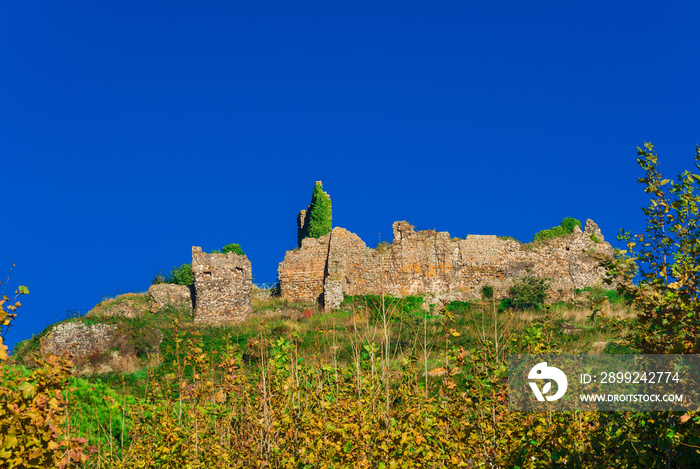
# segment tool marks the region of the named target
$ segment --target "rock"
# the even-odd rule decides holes
[[[415,234],[415,229],[412,225],[405,221],[395,221],[392,225],[394,239],[399,241],[410,238]]]
[[[575,334],[581,332],[583,329],[568,323],[562,323],[560,326],[562,333],[569,335]]]
[[[589,237],[593,236],[601,243],[605,241],[601,231],[596,223],[592,219],[587,219],[585,225],[584,234]]]
[[[192,311],[192,305],[191,292],[188,286],[164,283],[151,286],[147,292],[150,297],[152,302],[151,311],[156,311],[161,308],[168,306],[185,307],[190,314]]]

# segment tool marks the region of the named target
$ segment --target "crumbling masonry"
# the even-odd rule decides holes
[[[192,246],[192,267],[194,278],[195,300],[195,322],[218,323],[225,321],[239,321],[245,319],[252,311],[251,299],[252,283],[252,271],[251,264],[246,255],[238,255],[232,252],[224,254],[220,253],[209,254],[203,253],[201,247]]]
[[[526,244],[492,235],[470,235],[465,239],[452,239],[448,232],[417,231],[405,221],[394,222],[393,227],[393,244],[371,249],[356,235],[338,226],[332,232],[317,239],[305,238],[300,249],[287,252],[278,270],[281,297],[292,301],[321,303],[328,309],[337,308],[345,295],[379,294],[383,293],[398,296],[428,294],[433,302],[438,299],[467,301],[480,298],[483,286],[493,286],[495,298],[503,298],[515,280],[529,274],[550,279],[551,283],[550,299],[570,298],[572,290],[601,283],[605,275],[604,269],[599,266],[597,258],[612,255],[612,248],[593,221],[587,219],[584,232],[577,227],[571,235],[546,241],[539,244]]]

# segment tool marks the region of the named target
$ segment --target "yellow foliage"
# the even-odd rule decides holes
[[[0,459],[3,463],[2,468],[63,468],[73,463],[85,462],[88,458],[84,451],[87,441],[83,438],[69,438],[64,435],[63,425],[66,418],[66,406],[61,392],[67,381],[72,367],[72,362],[50,354],[44,360],[37,359],[37,367],[26,378],[19,370],[9,368],[5,362],[7,358],[7,348],[0,337]],[[2,305],[9,300],[5,296],[0,302],[0,324],[7,327],[15,317],[16,313],[9,314]],[[30,293],[26,287],[20,286],[15,295]],[[21,306],[21,302],[16,302],[7,308],[13,312]]]

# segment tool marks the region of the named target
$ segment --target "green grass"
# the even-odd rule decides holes
[[[365,386],[372,382],[370,377],[389,373],[398,376],[407,369],[420,394],[439,399],[445,378],[424,376],[424,371],[443,367],[463,350],[468,352],[477,366],[484,357],[495,356],[497,338],[501,355],[505,343],[510,353],[522,353],[535,340],[554,353],[629,353],[620,340],[632,323],[631,314],[620,305],[606,307],[606,312],[615,323],[606,318],[589,319],[590,310],[563,301],[538,311],[518,311],[499,309],[495,301],[457,301],[449,303],[441,315],[423,309],[424,297],[399,298],[388,296],[367,295],[346,298],[339,310],[324,313],[311,305],[291,305],[274,298],[258,301],[253,316],[242,322],[219,327],[196,324],[187,311],[169,308],[137,318],[104,317],[82,318],[73,321],[115,324],[124,345],[144,357],[142,370],[72,377],[65,391],[69,404],[70,436],[87,436],[90,444],[101,448],[99,454],[110,454],[118,459],[129,455],[120,448],[130,448],[129,430],[134,431],[134,442],[146,437],[137,431],[143,423],[155,424],[157,410],[176,415],[183,400],[185,408],[213,416],[212,400],[203,399],[195,408],[188,400],[188,386],[211,380],[214,389],[224,385],[225,371],[216,368],[223,356],[234,359],[244,376],[235,389],[247,389],[238,398],[255,399],[263,367],[290,370],[289,362],[294,359],[302,380],[297,391],[314,395],[323,392],[328,402],[342,401],[342,393],[332,393],[333,387],[347,390],[353,387],[356,379],[355,370],[359,368]],[[293,310],[299,311],[314,308],[314,316],[308,319],[282,319],[281,315]],[[452,377],[459,388],[470,389],[473,376],[461,372]],[[156,332],[162,339],[158,346],[159,361],[146,362],[147,352],[155,345]],[[389,358],[381,358],[385,334],[390,338]],[[563,322],[581,329],[573,334],[565,334],[561,328]],[[202,369],[193,370],[192,359],[204,356]],[[278,381],[276,399],[284,395],[284,381]],[[27,368],[15,366],[13,373],[27,373]],[[183,424],[191,430],[192,420],[183,419]],[[398,410],[403,404],[398,401],[392,404]],[[215,412],[227,412],[225,405]],[[323,382],[326,390],[317,387]]]
[[[277,309],[302,311],[311,305],[291,304],[275,298],[258,301],[254,311],[266,314],[253,316],[244,322],[218,327],[195,324],[188,311],[170,307],[137,318],[107,317],[80,318],[73,321],[115,324],[121,341],[120,352],[130,351],[140,357],[144,369],[128,373],[116,371],[108,374],[84,376],[77,383],[84,389],[84,382],[96,384],[99,389],[108,388],[120,396],[127,395],[139,400],[145,396],[149,379],[160,379],[179,362],[183,363],[187,349],[198,346],[214,365],[224,353],[236,355],[247,365],[256,367],[260,359],[258,342],[273,343],[280,339],[297,343],[299,357],[304,363],[327,362],[352,363],[355,349],[367,343],[381,343],[383,335],[383,311],[387,313],[392,356],[399,361],[404,357],[418,358],[427,350],[430,367],[441,366],[446,328],[455,329],[460,335],[450,337],[449,346],[470,350],[481,344],[494,342],[494,329],[498,329],[499,341],[514,340],[524,334],[528,327],[537,325],[561,353],[585,353],[593,349],[593,344],[606,342],[606,353],[620,353],[619,339],[625,335],[608,321],[601,320],[591,321],[589,311],[565,302],[553,304],[545,311],[531,311],[517,312],[497,307],[495,315],[491,301],[453,301],[446,306],[449,316],[432,314],[421,308],[425,300],[419,296],[400,298],[389,296],[366,295],[345,298],[339,310],[325,313],[315,309],[313,317],[305,320],[285,319],[269,312]],[[41,334],[18,346],[17,363],[38,349]],[[564,321],[582,330],[573,334],[564,334],[560,328]],[[150,372],[145,371],[155,346],[159,352],[159,361],[150,363]],[[183,367],[184,378],[192,377],[192,366]],[[631,319],[617,321],[626,331]],[[180,352],[177,356],[177,340],[181,340]],[[367,359],[368,353],[363,351],[362,356]]]
[[[137,398],[132,394],[136,389],[124,386],[119,390],[122,379],[131,381],[129,374],[123,374],[119,376],[113,375],[109,376],[93,377],[87,379],[73,376],[64,390],[63,395],[71,410],[69,414],[69,424],[75,434],[88,436],[88,443],[95,446],[108,444],[109,441],[115,442],[124,447],[128,447],[130,439],[128,434],[131,424],[128,417],[128,408],[137,402]],[[138,379],[139,383],[145,376],[144,372]]]

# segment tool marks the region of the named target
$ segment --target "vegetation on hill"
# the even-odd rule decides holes
[[[187,286],[192,286],[194,283],[194,276],[191,263],[183,263],[181,266],[172,268],[165,278],[159,279],[157,278],[153,283],[169,283]]]
[[[639,150],[639,163],[646,175],[640,179],[653,201],[643,211],[648,222],[645,234],[620,233],[640,269],[638,285],[629,282],[629,260],[622,256],[606,263],[621,287],[613,294],[597,286],[577,292],[572,302],[542,305],[546,279],[522,279],[530,288],[511,291],[506,305],[484,288],[481,300],[427,306],[423,297],[395,298],[381,294],[346,298],[339,310],[325,315],[309,305],[291,305],[275,297],[254,302],[258,315],[243,323],[220,327],[199,327],[189,315],[167,309],[139,318],[80,318],[73,321],[109,321],[141,331],[156,329],[162,332],[157,361],[143,371],[67,379],[70,365],[53,356],[33,369],[1,362],[0,373],[0,456],[7,467],[89,467],[179,468],[184,467],[374,468],[503,467],[532,468],[675,468],[700,467],[700,415],[692,408],[685,412],[516,412],[509,409],[507,357],[512,354],[571,353],[698,353],[700,332],[698,309],[700,240],[698,174],[685,172],[674,182],[661,178],[652,145]],[[518,300],[524,311],[514,309]],[[700,147],[695,160],[700,165]]]
[[[239,244],[233,243],[234,244],[229,244],[223,247],[219,250],[214,250],[213,249],[212,254],[217,253],[221,253],[225,254],[229,252],[232,252],[238,255],[245,255],[245,254],[242,250]]]
[[[540,231],[534,235],[533,241],[537,242],[559,237],[563,237],[572,234],[576,226],[580,227],[581,223],[579,220],[569,217],[563,219],[560,225],[547,230]]]
[[[423,308],[423,297],[370,296],[348,297],[339,311],[298,321],[297,316],[310,306],[288,304],[276,298],[258,301],[257,308],[270,314],[226,327],[197,327],[190,316],[163,311],[140,318],[102,318],[126,331],[162,330],[159,365],[143,373],[117,373],[73,379],[68,397],[71,432],[96,447],[102,467],[262,467],[266,466],[291,467],[411,467],[456,466],[467,461],[515,463],[548,456],[535,446],[523,447],[514,438],[494,452],[478,450],[476,445],[491,444],[509,432],[542,442],[553,435],[560,434],[578,418],[572,414],[556,418],[550,431],[535,430],[538,416],[508,412],[504,391],[505,364],[508,353],[559,350],[563,352],[590,349],[603,338],[611,343],[620,339],[620,331],[609,322],[589,322],[583,308],[571,303],[549,314],[504,312],[496,315],[491,301],[453,302],[442,315]],[[582,458],[592,443],[578,444],[572,435],[557,451]],[[609,310],[617,323],[627,329],[630,316],[625,307]],[[582,329],[577,336],[565,335],[559,324],[572,321]],[[498,415],[499,425],[492,424],[491,413]],[[482,327],[497,333],[485,336]],[[483,405],[490,411],[479,417]],[[97,466],[97,458],[85,464]],[[79,318],[83,321],[94,321],[98,318]]]

